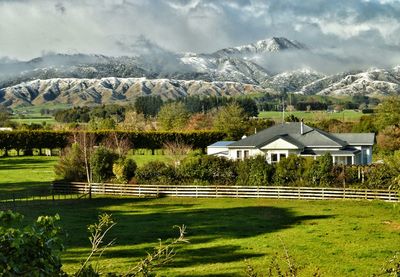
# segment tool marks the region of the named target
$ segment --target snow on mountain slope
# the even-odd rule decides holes
[[[315,81],[325,77],[324,75],[312,70],[308,69],[299,69],[299,70],[284,72],[273,76],[269,78],[261,84],[263,87],[267,87],[275,90],[281,92],[294,92],[301,89],[305,86]]]
[[[314,94],[335,96],[344,95],[348,95],[363,94],[373,96],[381,95],[398,94],[400,93],[400,67],[396,67],[388,70],[382,69],[373,69],[363,72],[359,71],[347,73],[343,73],[325,77],[315,81],[301,88],[297,93],[312,95]]]
[[[308,48],[305,45],[299,42],[281,37],[275,37],[265,40],[261,40],[251,44],[234,47],[225,48],[217,51],[212,54],[215,56],[241,56],[246,57],[258,54],[263,54],[271,52],[277,52],[285,50],[304,50]]]
[[[259,86],[234,82],[211,82],[192,80],[188,81],[184,80],[156,79],[136,78],[112,78],[90,79],[77,79],[73,78],[40,80],[35,80],[6,88],[0,90],[0,103],[9,106],[42,104],[51,101],[55,103],[60,103],[80,105],[122,102],[129,102],[134,100],[137,96],[152,95],[159,95],[164,99],[174,99],[190,95],[215,96],[230,96],[245,95],[257,92],[271,92]]]

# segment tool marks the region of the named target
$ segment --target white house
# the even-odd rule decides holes
[[[331,153],[334,164],[370,164],[372,161],[372,148],[375,141],[375,133],[328,133],[319,129],[308,126],[301,122],[288,122],[273,126],[255,134],[234,142],[217,142],[207,147],[207,154],[223,157],[235,160],[242,159],[259,155],[265,155],[267,163],[276,163],[292,154],[302,156],[315,158],[326,153]]]

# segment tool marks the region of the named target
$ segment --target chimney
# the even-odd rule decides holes
[[[300,128],[300,134],[303,135],[304,133],[304,126],[303,119],[301,119]]]

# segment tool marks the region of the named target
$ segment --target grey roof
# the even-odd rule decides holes
[[[289,122],[272,126],[258,133],[233,143],[229,145],[229,148],[242,147],[255,147],[259,148],[279,138],[284,139],[300,148],[303,148],[308,146],[325,147],[343,147],[347,145],[347,143],[339,138],[333,135],[313,127],[303,124],[303,134],[301,134],[301,123],[297,122]]]
[[[375,141],[375,134],[373,133],[334,133],[336,134],[332,134],[337,137],[351,145],[373,145]]]
[[[215,143],[208,146],[209,147],[226,147],[231,144],[235,142],[236,141],[217,141],[219,142],[215,142]]]

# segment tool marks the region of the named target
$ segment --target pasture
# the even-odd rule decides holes
[[[97,215],[104,212],[112,214],[118,223],[109,234],[108,239],[116,238],[116,243],[104,253],[101,264],[104,271],[125,272],[157,244],[159,238],[163,240],[177,236],[178,232],[172,226],[185,224],[187,228],[187,237],[191,243],[177,247],[177,254],[172,263],[157,271],[163,276],[242,276],[246,267],[245,259],[258,270],[265,270],[275,253],[282,255],[285,247],[303,269],[301,276],[311,276],[317,267],[324,276],[369,276],[380,269],[386,259],[399,250],[400,234],[399,208],[392,204],[377,202],[335,201],[299,201],[256,199],[215,199],[173,198],[151,199],[127,198],[95,198],[91,200],[74,200],[39,206],[35,208],[20,208],[20,212],[26,215],[26,220],[32,220],[42,214],[60,214],[62,227],[66,232],[65,245],[67,250],[63,255],[64,270],[72,273],[89,252],[89,244],[86,226],[96,221]]]
[[[366,115],[361,112],[356,111],[352,110],[345,110],[341,112],[312,111],[309,112],[301,111],[285,112],[285,117],[292,114],[300,119],[304,119],[304,121],[308,122],[312,122],[324,120],[335,119],[342,121],[358,121],[362,115]],[[273,120],[276,122],[282,122],[282,112],[274,111],[265,111],[259,113],[259,118],[268,118]]]
[[[116,238],[115,244],[104,253],[100,264],[104,271],[125,272],[149,251],[158,244],[158,238],[164,240],[179,235],[174,225],[186,225],[189,244],[181,245],[176,248],[177,254],[171,263],[157,271],[162,276],[243,276],[246,266],[245,259],[259,271],[265,271],[275,253],[283,255],[285,247],[294,258],[297,265],[302,268],[300,276],[311,276],[317,267],[323,276],[369,276],[378,272],[386,260],[399,250],[400,240],[400,208],[398,204],[375,201],[303,201],[256,199],[230,199],[162,198],[156,199],[97,197],[90,199],[51,202],[19,207],[18,211],[24,214],[26,223],[43,214],[53,215],[57,213],[61,216],[60,224],[66,232],[64,239],[66,250],[62,256],[64,268],[67,272],[73,272],[89,252],[90,246],[86,229],[87,225],[95,222],[99,213],[111,213],[118,223],[108,235],[109,240]],[[0,193],[22,190],[33,190],[39,188],[46,188],[54,177],[52,169],[58,158],[50,157],[0,158]]]

